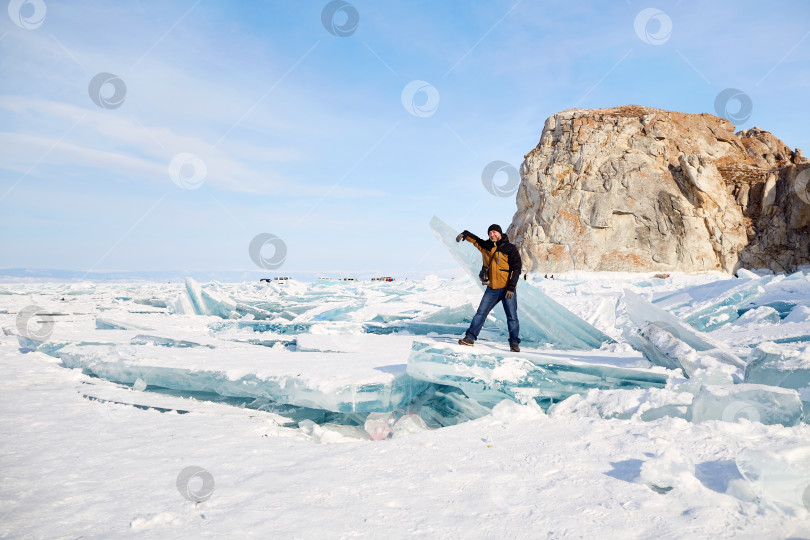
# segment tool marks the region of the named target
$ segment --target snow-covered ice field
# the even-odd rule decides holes
[[[628,538],[810,538],[810,282],[807,275],[682,275],[656,279],[650,275],[573,272],[547,279],[537,275],[519,283],[517,300],[548,297],[565,308],[605,342],[599,348],[567,347],[534,338],[528,320],[521,354],[511,354],[498,321],[492,318],[473,349],[457,345],[481,295],[470,278],[387,282],[181,283],[8,283],[0,285],[0,438],[0,536],[7,538],[231,537]],[[558,321],[567,314],[548,310],[540,315]]]

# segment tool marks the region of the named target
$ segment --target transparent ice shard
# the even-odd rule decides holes
[[[154,330],[146,326],[125,321],[114,320],[106,317],[102,317],[96,316],[96,329],[105,330]]]
[[[20,347],[20,351],[24,353],[31,352],[40,352],[53,357],[58,357],[58,351],[71,342],[54,340],[42,341],[34,340],[21,335],[17,336]]]
[[[197,314],[195,309],[187,292],[184,290],[172,300],[166,303],[171,313],[182,315],[192,315]]]
[[[402,320],[413,319],[415,315],[409,314],[378,314],[369,321],[375,323],[388,323]]]
[[[663,387],[667,379],[666,374],[659,371],[627,368],[595,363],[575,362],[550,355],[530,354],[517,355],[506,350],[501,352],[494,349],[478,352],[462,346],[447,344],[430,340],[414,340],[407,366],[407,373],[419,380],[455,387],[480,404],[490,408],[505,399],[527,403],[531,398],[543,407],[578,393],[583,393],[592,388],[609,389]]]
[[[634,349],[642,353],[652,364],[674,370],[683,370],[684,366],[679,359],[695,351],[682,341],[673,336],[670,330],[675,330],[656,323],[649,322],[638,329],[626,328],[623,332],[623,337]]]
[[[715,306],[703,310],[697,315],[690,316],[686,320],[698,329],[705,332],[709,332],[726,324],[736,321],[739,316],[739,310],[734,306]]]
[[[447,324],[470,324],[475,314],[475,308],[467,302],[454,306],[450,306],[442,308],[430,314],[416,319],[420,322]]]
[[[792,427],[800,422],[802,415],[802,404],[798,394],[795,390],[757,384],[744,384],[725,386],[706,385],[701,387],[692,405],[692,420],[697,423],[709,420],[720,420],[734,423],[744,418],[752,422],[759,422],[765,424],[779,424]]]
[[[311,323],[292,323],[282,319],[278,319],[270,321],[253,321],[249,320],[229,321],[217,321],[208,325],[210,329],[215,332],[227,330],[234,328],[249,328],[256,332],[270,332],[280,334],[293,334],[308,333],[311,328]]]
[[[734,321],[734,325],[738,326],[747,325],[772,324],[779,324],[781,321],[779,313],[774,308],[767,306],[761,306],[744,312],[738,319]]]
[[[202,287],[194,278],[186,277],[185,282],[185,289],[175,300],[168,303],[171,310],[178,314],[190,314],[216,316],[225,319],[234,319],[250,314],[254,319],[261,320],[270,318],[274,315],[266,309],[233,300],[222,289],[217,283],[212,283]]]
[[[679,315],[706,307],[706,302],[718,298],[722,298],[728,295],[742,284],[749,284],[752,278],[730,278],[713,280],[709,282],[685,287],[674,291],[655,294],[653,298],[653,303],[662,308]],[[760,279],[755,275],[754,280]]]
[[[163,299],[159,298],[141,298],[137,299],[134,299],[134,303],[155,307],[161,308],[165,308],[169,307],[167,301]]]
[[[185,280],[186,290],[189,300],[195,314],[200,315],[208,315],[202,295],[202,289],[199,284],[193,278],[187,277]]]
[[[518,317],[520,321],[521,339],[551,344],[560,348],[577,349],[593,349],[612,341],[607,335],[574,314],[546,295],[539,289],[518,280],[517,292],[518,304]],[[435,235],[479,287],[484,290],[478,279],[478,273],[482,265],[482,256],[469,242],[455,242],[458,232],[435,216],[430,220],[430,227]],[[506,332],[506,318],[502,308],[498,307],[490,313],[497,321],[502,330]]]
[[[59,358],[59,351],[68,345],[83,346],[87,345],[100,346],[113,346],[116,344],[111,342],[58,340],[52,339],[45,341],[41,341],[33,340],[24,336],[18,335],[17,337],[21,348],[23,352],[39,352],[55,358]]]
[[[735,321],[739,316],[739,309],[765,294],[764,286],[773,279],[773,275],[755,280],[747,280],[743,283],[737,285],[718,298],[711,300],[709,305],[700,308],[685,316],[684,320],[694,326],[699,330],[709,332],[727,323]]]
[[[383,324],[379,323],[367,323],[363,325],[364,332],[372,334],[385,335],[394,333],[404,331],[404,326]]]
[[[430,397],[422,404],[419,414],[429,428],[434,428],[450,426],[483,417],[491,412],[491,408],[485,406],[467,396],[459,389],[447,386],[440,386],[435,389]]]
[[[312,320],[316,322],[321,321],[347,321],[351,319],[350,315],[362,307],[362,304],[353,302],[327,310],[312,318]]]
[[[152,345],[168,347],[185,348],[201,347],[214,348],[212,345],[203,345],[199,343],[188,341],[151,335],[139,334],[130,339],[130,343],[133,345]]]
[[[676,370],[681,370],[687,378],[697,377],[709,384],[731,383],[740,381],[741,376],[736,360],[730,359],[727,352],[717,348],[698,352],[686,343],[678,338],[678,329],[661,322],[650,322],[638,329],[624,328],[623,337],[634,349],[639,351],[654,365]]]
[[[799,348],[793,348],[771,342],[765,342],[760,344],[751,351],[745,371],[744,382],[769,385],[800,390],[810,388],[810,345],[805,345]]]
[[[260,375],[244,367],[256,356],[250,349],[221,351],[201,348],[192,355],[178,355],[170,348],[154,348],[87,346],[68,346],[57,352],[65,367],[82,369],[86,373],[118,383],[133,384],[139,377],[149,385],[187,392],[213,392],[223,396],[251,398],[266,398],[278,403],[343,413],[366,412],[387,412],[403,408],[429,386],[428,382],[416,380],[405,373],[392,374],[386,371],[369,369],[362,378],[367,382],[335,382],[335,376],[322,373],[322,366],[347,359],[326,353],[300,358],[304,353],[284,353],[289,361],[287,365],[279,365],[278,374],[266,368],[267,361],[261,363]],[[167,366],[190,365],[211,367],[186,368]],[[300,376],[296,372],[309,369],[308,376]],[[232,369],[216,368],[224,363]]]
[[[392,438],[397,438],[421,432],[429,429],[429,428],[423,418],[418,414],[406,414],[397,420],[392,429],[393,431]]]
[[[206,314],[217,316],[226,319],[233,319],[241,317],[236,310],[236,303],[219,292],[210,289],[200,288],[202,300]]]
[[[805,446],[772,450],[745,448],[739,452],[735,461],[739,471],[759,498],[774,504],[793,510],[798,509],[810,511],[810,449]]]
[[[785,319],[783,318],[787,317],[796,306],[796,302],[788,301],[777,300],[761,304],[763,306],[770,307],[776,310],[779,314],[780,318]],[[753,308],[743,308],[739,310],[741,315],[749,310]]]
[[[703,333],[684,323],[673,315],[657,306],[652,304],[630,290],[624,289],[624,300],[628,316],[636,326],[643,327],[650,323],[654,323],[657,327],[666,329],[666,331],[692,348],[697,351],[712,351],[714,357],[734,367],[741,368],[745,367],[745,362],[729,351],[720,343],[716,342]]]
[[[236,304],[236,312],[241,316],[252,316],[256,320],[262,320],[274,318],[274,313],[255,306],[238,302]]]

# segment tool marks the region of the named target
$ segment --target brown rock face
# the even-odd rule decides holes
[[[789,271],[802,264],[810,264],[810,162],[767,131],[755,128],[734,133],[734,127],[727,120],[708,114],[688,114],[636,106],[625,106],[608,109],[563,111],[547,118],[538,146],[525,156],[521,169],[521,184],[517,197],[517,211],[507,232],[520,248],[526,270],[548,272],[572,270],[625,271],[677,270],[684,271],[722,270],[732,272],[741,267]]]

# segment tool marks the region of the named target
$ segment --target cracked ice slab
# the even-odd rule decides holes
[[[677,317],[647,301],[639,295],[625,288],[624,299],[627,313],[631,321],[637,326],[643,328],[649,328],[650,322],[655,327],[662,329],[698,352],[712,351],[712,356],[722,362],[740,369],[745,366],[745,362],[729,351],[721,344],[682,321]],[[648,357],[652,363],[664,362],[667,355],[662,353],[661,357],[656,359],[655,354]],[[630,345],[638,347],[642,353],[647,349],[639,346],[638,340],[631,340]],[[649,346],[655,347],[655,342],[647,339]]]
[[[338,412],[385,412],[403,407],[428,386],[426,382],[415,380],[405,373],[405,364],[409,351],[408,344],[386,338],[373,342],[379,336],[354,336],[351,348],[334,344],[343,336],[335,336],[331,346],[320,339],[322,348],[328,347],[339,352],[292,352],[282,347],[274,348],[239,345],[215,349],[195,348],[192,355],[186,350],[148,345],[110,346],[66,346],[57,353],[66,367],[79,368],[98,377],[119,383],[132,384],[139,378],[151,385],[182,391],[216,392],[221,395],[233,397],[267,398],[280,403]]]
[[[671,326],[650,321],[640,328],[624,328],[623,336],[629,345],[641,353],[654,365],[676,370],[680,369],[689,378],[697,376],[702,379],[710,378],[715,381],[724,380],[732,382],[735,374],[740,377],[739,368],[728,352],[717,348],[698,352],[686,343],[676,337],[678,333],[677,329]]]
[[[536,288],[518,279],[517,293],[518,301],[518,314],[522,339],[546,343],[562,348],[573,349],[594,349],[612,341],[610,337],[574,314]],[[456,231],[434,215],[430,222],[431,230],[482,291],[484,290],[477,277],[482,264],[480,252],[468,242],[456,242],[455,238],[460,231]],[[494,316],[502,330],[507,330],[506,317],[501,308],[495,308],[490,314]]]
[[[624,358],[604,351],[554,351],[550,354],[532,352],[512,353],[505,349],[479,342],[473,348],[435,340],[414,340],[406,372],[417,379],[458,388],[471,398],[490,407],[505,399],[524,402],[531,398],[542,404],[560,401],[572,395],[582,393],[592,388],[605,389],[663,387],[667,380],[667,373],[660,368],[648,369],[635,367],[648,364],[639,356]]]
[[[674,337],[666,328],[662,328],[653,323],[647,323],[639,329],[626,328],[623,333],[625,340],[636,350],[642,353],[652,364],[675,370],[679,369],[685,371],[680,359],[681,357],[695,351],[691,347]]]

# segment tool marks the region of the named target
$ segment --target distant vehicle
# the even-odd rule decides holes
[[[342,279],[344,280],[342,281],[357,281],[357,279],[352,277],[347,277]]]
[[[326,280],[328,281],[333,279],[330,277],[319,277],[317,279],[322,280]]]
[[[371,281],[382,281],[391,282],[395,281],[395,278],[389,276],[387,277],[381,277],[371,278]]]

